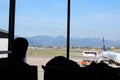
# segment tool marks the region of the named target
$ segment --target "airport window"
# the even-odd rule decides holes
[[[42,65],[45,65],[47,62],[49,60],[56,56],[66,56],[66,48],[67,24],[67,0],[30,0],[16,0],[16,12],[15,29],[15,36],[18,37],[26,37],[29,42],[29,47],[28,49],[26,58],[27,62],[28,63],[32,65],[37,65],[40,69],[38,72],[38,75],[40,75],[39,79],[43,78],[43,69],[41,69],[41,64]]]
[[[29,41],[29,45],[26,58],[28,63],[32,65],[36,65],[39,67],[46,64],[48,60],[49,60],[56,56],[66,56],[68,46],[70,49],[69,58],[77,62],[78,64],[82,65],[82,61],[86,61],[90,63],[93,60],[97,62],[96,60],[97,56],[99,56],[104,52],[103,47],[104,49],[103,43],[104,37],[105,39],[105,45],[107,49],[108,50],[114,52],[120,53],[120,41],[119,43],[120,38],[117,36],[120,34],[119,30],[120,20],[120,13],[119,9],[120,7],[119,5],[120,1],[116,0],[112,1],[106,0],[96,1],[92,0],[88,1],[82,0],[71,0],[70,7],[70,45],[66,46],[68,37],[67,32],[68,27],[67,26],[67,20],[68,0],[37,0],[14,0],[16,1],[15,16],[12,18],[15,18],[15,29],[10,30],[10,26],[14,26],[14,19],[11,23],[13,22],[13,25],[10,25],[9,18],[10,4],[9,6],[10,1],[15,1],[13,0],[0,0],[0,14],[1,12],[0,19],[0,53],[6,53],[3,51],[7,51],[11,50],[11,47],[7,47],[12,44],[12,41],[14,37],[24,37]],[[88,52],[87,56],[82,53],[86,51]],[[9,35],[10,32],[15,32],[15,34]],[[114,58],[120,59],[117,56],[112,54],[112,56],[116,56]],[[93,55],[94,51],[98,55],[96,56]],[[44,71],[41,71],[37,74],[39,75]],[[111,58],[111,54],[107,56],[107,57]],[[90,56],[95,56],[93,57],[88,57]],[[42,78],[43,74],[41,77]]]
[[[73,1],[75,0],[71,0],[71,38],[70,43],[71,41],[70,55],[70,59],[72,59],[79,63],[79,64],[81,63],[81,59],[91,59],[93,58],[83,57],[83,54],[81,54],[85,51],[89,51],[89,52],[93,51],[97,51],[99,56],[104,52],[103,47],[103,36],[105,40],[105,45],[107,49],[107,51],[118,52],[119,55],[120,51],[120,44],[116,41],[120,40],[120,37],[118,37],[120,33],[119,28],[120,22],[119,24],[120,18],[120,5],[119,7],[120,1],[116,0],[112,1],[113,0],[79,0]],[[93,59],[94,60],[94,57]]]
[[[67,45],[66,47],[67,39],[67,0],[66,1],[60,0],[62,1],[57,1],[53,0],[49,3],[46,1],[41,1],[43,0],[37,1],[38,0],[33,1],[29,1],[17,0],[16,2],[15,31],[15,36],[13,37],[25,37],[28,39],[29,43],[28,56],[34,55],[36,56],[40,55],[47,56],[52,54],[51,58],[57,55],[61,55],[66,56],[67,52],[66,51]],[[111,4],[112,2],[107,3],[107,1],[103,2],[104,1],[90,1],[92,2],[86,1],[71,1],[71,8],[70,6],[71,13],[70,18],[71,16],[70,31],[70,59],[76,60],[76,57],[81,57],[83,52],[84,51],[93,50],[98,51],[98,54],[104,52],[101,49],[103,45],[102,44],[102,37],[106,37],[105,38],[108,42],[106,43],[109,50],[113,50],[113,49],[117,52],[119,52],[119,44],[112,44],[107,40],[115,40],[113,41],[119,40],[117,34],[119,34],[119,24],[118,22],[120,17],[119,16],[119,8],[120,8],[118,3],[120,3],[115,0],[113,3],[115,4]],[[1,22],[1,30],[8,33],[9,29],[8,28],[8,24],[4,24],[9,22],[9,0],[3,0],[5,1],[1,1],[1,3],[5,3],[1,5],[1,11],[5,13],[0,17],[5,17]],[[111,30],[112,32],[114,28],[115,32],[111,34]],[[78,58],[78,63],[80,62]]]
[[[51,59],[56,56],[66,56],[66,45],[67,27],[67,0],[51,0],[49,3],[48,0],[16,0],[16,4],[15,25],[15,37],[26,37],[29,42],[29,47],[27,53],[27,62],[31,64],[35,64],[37,63],[33,63],[29,61],[32,60],[34,61],[35,57],[36,58],[41,60],[43,56],[43,60],[40,61],[36,64],[39,65],[40,66],[45,64],[45,60]],[[42,61],[44,62],[41,62]]]

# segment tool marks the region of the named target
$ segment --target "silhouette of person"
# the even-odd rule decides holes
[[[104,63],[97,63],[93,62],[89,65],[85,67],[80,67],[77,63],[62,56],[59,56],[55,57],[49,61],[48,62],[45,66],[42,66],[42,67],[44,70],[44,80],[90,80],[94,79],[95,80],[105,80],[103,79],[110,80],[120,80],[120,68],[113,68]]]
[[[15,39],[14,42],[12,50],[12,52],[9,56],[8,58],[9,62],[9,64],[13,65],[16,66],[14,65],[19,66],[28,65],[25,61],[26,53],[28,46],[28,42],[25,38],[21,37],[19,37]]]
[[[44,69],[44,80],[80,80],[78,70],[79,72],[80,67],[77,63],[62,56],[57,56],[55,57],[49,61],[48,62],[48,63],[44,66],[41,67]]]
[[[33,67],[28,64],[24,61],[25,55],[26,57],[26,53],[28,46],[28,42],[25,38],[21,37],[19,37],[15,39],[13,43],[14,43],[13,46],[12,53],[7,57],[9,58],[6,58],[0,59],[0,70],[2,73],[0,75],[4,76],[3,78],[5,78],[2,80],[36,80],[37,78],[37,67]],[[6,74],[7,77],[5,77]]]
[[[19,37],[15,39],[14,40],[12,47],[14,47],[12,49],[12,53],[9,54],[8,58],[1,58],[0,61],[0,65],[7,66],[7,65],[10,66],[16,66],[29,65],[23,60],[25,60],[27,48],[28,48],[28,42],[25,38],[21,37]]]
[[[119,68],[113,68],[109,66],[105,63],[98,63],[92,62],[91,64],[81,69],[81,73],[82,71],[81,75],[83,75],[81,77],[83,78],[81,79],[86,80],[92,80],[90,79],[99,80],[119,80],[120,78],[120,74],[119,76],[120,70]],[[84,76],[86,77],[82,77],[83,76]]]

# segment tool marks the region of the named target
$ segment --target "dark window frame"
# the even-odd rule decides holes
[[[13,41],[14,39],[14,31],[15,25],[14,27],[15,23],[15,4],[16,0],[10,0],[9,3],[9,23],[8,36],[8,51],[0,51],[0,55],[1,54],[11,53]],[[8,54],[8,56],[9,56],[9,55]]]

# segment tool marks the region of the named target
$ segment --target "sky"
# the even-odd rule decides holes
[[[105,37],[105,39],[116,40],[120,40],[120,4],[120,0],[71,0],[70,27],[70,33],[71,37],[76,38],[84,38],[89,37],[100,38]],[[67,34],[67,0],[16,0],[16,5],[15,24],[15,35],[21,36],[30,37],[38,35],[48,35],[56,37],[57,36],[61,35],[66,36]],[[0,0],[0,28],[7,30],[8,30],[9,14],[9,0]]]

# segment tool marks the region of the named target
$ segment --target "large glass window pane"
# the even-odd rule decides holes
[[[8,51],[8,31],[9,17],[9,0],[0,0],[0,53],[7,53],[3,51]],[[7,57],[7,54],[0,54],[0,58],[3,57]]]
[[[119,43],[120,37],[119,38],[120,30],[119,32],[120,26],[120,9],[120,1],[118,0],[83,0],[71,0],[71,50],[70,55],[71,59],[75,60],[76,61],[80,64],[83,59],[91,60],[95,60],[94,59],[93,57],[87,57],[84,55],[82,54],[86,51],[92,52],[97,51],[98,53],[98,55],[99,57],[101,53],[102,55],[103,49],[103,36],[105,40],[106,49],[107,47],[109,52],[110,51],[119,52],[120,46],[120,41]]]
[[[39,66],[41,71],[41,65],[45,65],[48,61],[54,57],[59,55],[66,56],[66,44],[67,20],[67,0],[16,0],[16,18],[15,23],[16,21],[15,28],[15,37],[26,37],[29,42],[29,46],[27,54],[27,63],[34,65],[38,65],[38,68]],[[40,76],[41,79],[44,76]]]

